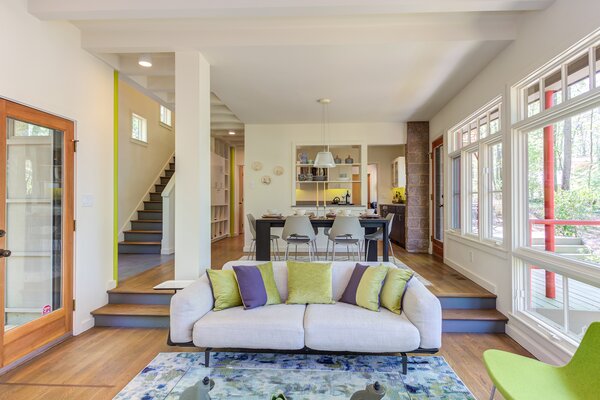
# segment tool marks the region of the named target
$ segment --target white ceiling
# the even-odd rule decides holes
[[[206,0],[103,0],[29,0],[29,10],[41,19],[73,21],[82,31],[82,46],[107,61],[167,103],[174,102],[174,51],[196,49],[211,63],[211,91],[245,123],[311,123],[320,121],[320,109],[315,99],[325,96],[334,99],[330,109],[332,122],[396,122],[410,120],[428,120],[506,46],[516,37],[517,21],[523,14],[546,8],[552,0],[230,0],[226,2]],[[143,72],[137,65],[137,53],[153,53],[157,63]],[[233,122],[223,113],[221,123]]]

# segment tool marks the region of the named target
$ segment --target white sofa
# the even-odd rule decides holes
[[[288,305],[284,304],[265,306],[250,310],[237,307],[216,312],[212,311],[213,299],[207,276],[203,275],[199,280],[174,295],[171,301],[170,320],[170,345],[193,345],[207,349],[206,359],[208,364],[210,350],[227,348],[296,351],[303,349],[331,352],[386,353],[402,353],[404,367],[402,372],[406,373],[406,352],[435,352],[441,347],[441,330],[442,322],[440,301],[415,277],[410,281],[403,300],[403,311],[400,316],[383,308],[377,313],[360,307],[338,302],[350,279],[355,262],[334,262],[332,277],[334,304]],[[287,270],[285,262],[273,262],[275,281],[283,302],[287,297]],[[231,269],[233,265],[258,265],[265,261],[229,261],[222,269]],[[382,264],[369,261],[363,264]]]

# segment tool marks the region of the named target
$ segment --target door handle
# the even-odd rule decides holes
[[[10,250],[0,249],[0,258],[4,258],[9,257],[11,256],[11,252]]]
[[[0,237],[4,237],[6,235],[6,231],[4,230],[0,230]]]

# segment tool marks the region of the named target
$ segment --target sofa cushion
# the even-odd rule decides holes
[[[288,275],[288,295],[287,304],[308,304],[323,303],[328,304],[333,302],[332,295],[332,267],[330,263],[317,263],[303,262],[287,261]]]
[[[420,334],[416,327],[403,315],[397,315],[383,308],[378,313],[345,303],[337,303],[329,305],[313,304],[307,306],[304,319],[305,341],[306,346],[314,350],[333,351],[344,351],[374,353],[405,352],[417,349],[420,345]]]
[[[379,311],[380,302],[379,298],[383,282],[388,272],[388,267],[384,266],[370,266],[356,264],[350,280],[340,300],[342,302],[362,307],[374,311]]]
[[[280,296],[280,301],[284,301],[288,298],[287,283],[287,267],[285,262],[275,261],[277,262],[272,262],[273,272],[275,284]],[[253,265],[257,266],[265,264],[265,261],[247,260],[238,260],[234,261],[230,261],[225,264],[222,269],[225,270],[232,270],[234,265]]]
[[[195,323],[193,330],[193,341],[196,346],[203,347],[290,350],[296,350],[304,348],[304,334],[303,321],[306,305],[291,305],[279,304],[248,310],[244,310],[241,306],[217,312],[209,312]]]
[[[245,309],[252,309],[257,307],[264,306],[267,302],[267,294],[261,274],[257,266],[234,266],[233,268],[237,281],[241,298]]]
[[[390,268],[385,279],[385,282],[381,291],[381,305],[391,311],[397,314],[400,314],[402,310],[402,306],[403,298],[409,282],[413,277],[413,272],[405,269]]]

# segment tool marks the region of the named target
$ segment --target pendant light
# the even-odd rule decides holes
[[[322,105],[322,122],[321,131],[322,137],[323,151],[319,152],[316,156],[313,166],[317,168],[332,168],[336,166],[333,155],[329,150],[329,146],[326,143],[326,134],[329,128],[329,119],[328,106],[331,102],[331,100],[326,98],[321,98],[316,101]]]

